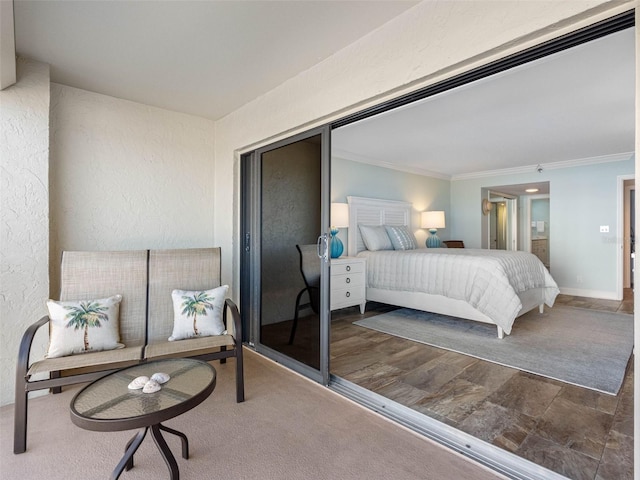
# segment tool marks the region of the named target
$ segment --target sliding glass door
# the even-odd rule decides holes
[[[256,350],[324,384],[328,384],[328,343],[329,333],[328,284],[329,162],[329,140],[328,129],[320,128],[259,149],[242,159],[243,196],[242,237],[245,243],[242,258],[243,283],[241,292],[244,318],[249,330],[249,341],[255,345]]]

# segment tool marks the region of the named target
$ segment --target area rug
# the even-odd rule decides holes
[[[511,334],[498,340],[496,326],[437,314],[405,308],[353,322],[357,325],[414,341],[445,349],[535,374],[609,394],[617,395],[623,381],[626,367],[633,348],[633,315],[602,312],[573,307],[558,306],[546,309],[542,316],[536,309],[516,319]]]

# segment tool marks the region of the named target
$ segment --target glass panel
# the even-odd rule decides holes
[[[260,264],[261,290],[260,341],[263,345],[316,369],[320,369],[320,259],[317,255],[316,243],[321,231],[321,136],[317,135],[263,153],[260,158],[261,178],[261,260]]]

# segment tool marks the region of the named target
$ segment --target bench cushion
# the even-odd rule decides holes
[[[83,369],[87,367],[95,367],[90,370],[98,371],[101,370],[108,370],[114,368],[120,368],[140,362],[142,360],[143,346],[137,346],[120,349],[98,352],[94,352],[50,359],[49,358],[33,363],[29,368],[28,373],[28,377],[44,372],[65,371],[76,369]]]
[[[219,336],[197,337],[184,340],[179,340],[170,342],[166,341],[149,345],[145,348],[145,359],[151,360],[181,356],[190,357],[211,353],[212,348],[229,347],[231,348],[235,346],[235,342],[233,336],[229,335],[217,335]]]

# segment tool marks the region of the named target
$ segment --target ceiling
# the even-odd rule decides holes
[[[16,47],[18,55],[51,64],[51,82],[217,120],[354,42],[414,6],[418,1],[391,0],[387,1],[242,1],[14,0]],[[333,154],[348,159],[453,179],[481,172],[553,163],[633,152],[634,148],[634,119],[635,71],[634,28],[626,30],[386,113],[332,131]]]
[[[337,129],[332,132],[332,147],[334,156],[362,162],[454,179],[482,172],[530,166],[533,172],[537,166],[548,167],[555,163],[610,156],[634,151],[635,120],[635,62],[634,39],[635,29],[631,28],[420,101]]]
[[[418,3],[404,0],[302,1],[209,1],[46,0],[14,0],[16,50],[19,56],[51,64],[51,81],[106,95],[217,120],[339,51]]]

